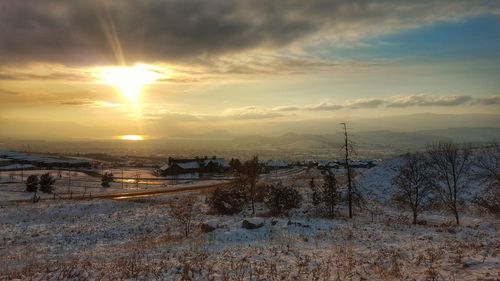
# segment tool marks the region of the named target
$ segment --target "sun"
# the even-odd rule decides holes
[[[140,135],[124,135],[119,137],[121,140],[134,141],[139,141],[144,140],[144,137]]]
[[[143,88],[145,84],[150,84],[162,77],[161,73],[150,66],[143,64],[135,64],[134,66],[128,67],[113,67],[102,69],[99,76],[104,83],[115,87],[120,90],[121,93],[133,103],[136,104]]]

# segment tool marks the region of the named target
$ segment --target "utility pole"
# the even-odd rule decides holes
[[[136,187],[138,190],[139,186],[139,182],[141,175],[138,171],[136,174]]]
[[[68,172],[68,192],[71,192],[71,170],[69,167]]]
[[[352,218],[352,183],[350,167],[349,162],[349,145],[347,129],[346,123],[340,123],[344,128],[345,144],[344,142],[345,152],[345,166],[347,174],[348,184],[348,196],[349,214],[349,218]]]

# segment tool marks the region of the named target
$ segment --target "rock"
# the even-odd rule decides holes
[[[207,221],[201,224],[201,230],[202,232],[207,233],[212,232],[218,228],[219,228],[217,221],[211,220],[209,221]]]
[[[201,231],[205,233],[213,232],[213,231],[217,228],[209,224],[205,223],[204,223],[202,224],[201,225]]]
[[[243,220],[242,224],[242,228],[249,229],[257,229],[265,225],[264,224],[263,222],[258,222],[252,221],[252,222],[248,220]]]

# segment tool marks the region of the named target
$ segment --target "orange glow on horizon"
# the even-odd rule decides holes
[[[124,136],[120,136],[119,139],[129,141],[140,141],[144,140],[144,136],[140,135],[122,135]]]

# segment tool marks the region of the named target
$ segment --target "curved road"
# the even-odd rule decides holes
[[[63,196],[57,196],[56,199],[61,200],[79,200],[102,199],[110,199],[119,200],[139,198],[149,197],[161,195],[166,194],[175,194],[188,192],[195,191],[210,191],[219,188],[228,186],[228,182],[224,182],[220,183],[203,185],[189,186],[168,189],[158,190],[145,191],[133,192],[125,192],[104,194],[100,194],[89,196],[83,196],[85,197],[77,196],[71,197],[67,195]],[[14,201],[9,201],[14,203],[33,202],[30,200],[16,200]],[[40,200],[44,201],[55,200],[50,198],[43,198]]]

